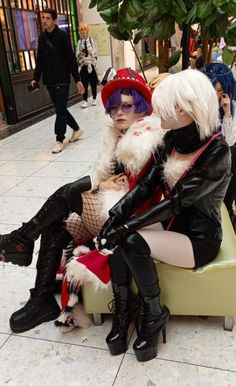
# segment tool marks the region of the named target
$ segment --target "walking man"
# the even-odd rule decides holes
[[[59,29],[57,25],[57,12],[53,9],[48,8],[44,10],[42,18],[45,31],[39,36],[38,43],[38,50],[34,78],[31,84],[33,88],[36,88],[42,74],[43,82],[47,87],[50,97],[55,109],[56,115],[55,127],[56,143],[51,153],[60,153],[63,149],[63,142],[65,138],[66,128],[67,124],[74,130],[69,142],[77,141],[82,135],[82,131],[73,117],[67,109],[67,105],[69,93],[70,73],[73,77],[79,94],[84,94],[84,88],[80,80],[80,76],[78,72],[76,57],[72,49],[69,35],[65,32]]]

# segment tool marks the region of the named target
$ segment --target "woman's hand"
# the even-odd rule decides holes
[[[228,118],[232,117],[231,116],[230,103],[230,99],[228,95],[229,94],[223,93],[222,93],[220,97],[220,107],[222,107],[224,111],[224,115]]]
[[[127,176],[123,173],[120,174],[112,176],[105,181],[101,182],[99,185],[99,191],[115,190],[118,191],[125,189],[128,190],[129,188],[129,184]]]
[[[100,251],[104,250],[104,249],[108,250],[112,250],[124,239],[127,234],[129,230],[128,226],[125,224],[122,225],[116,228],[113,228],[106,232],[107,231],[101,231],[99,235],[97,237],[95,241],[96,248]]]

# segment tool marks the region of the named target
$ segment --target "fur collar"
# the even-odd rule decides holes
[[[95,174],[92,180],[93,182],[93,190],[102,181],[110,177],[110,164],[115,154],[118,161],[123,164],[127,172],[130,172],[133,176],[138,175],[158,146],[162,145],[163,143],[162,139],[165,133],[160,126],[160,120],[154,113],[152,116],[146,117],[132,124],[126,133],[120,138],[120,134],[113,125],[107,127],[104,133],[100,155],[97,162]]]

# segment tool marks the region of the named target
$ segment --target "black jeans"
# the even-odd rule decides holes
[[[87,65],[83,65],[81,69],[80,76],[81,74],[81,81],[84,87],[85,91],[83,95],[83,99],[86,101],[87,101],[88,95],[88,86],[90,82],[92,94],[93,99],[96,99],[97,93],[97,83],[98,81],[96,72],[93,65],[92,66],[92,72],[90,73],[88,73]]]
[[[54,130],[56,137],[56,141],[64,142],[66,130],[67,123],[74,131],[79,130],[79,125],[72,116],[67,109],[67,105],[69,93],[69,84],[67,85],[63,85],[47,86],[51,99],[55,109],[56,114],[56,118]]]

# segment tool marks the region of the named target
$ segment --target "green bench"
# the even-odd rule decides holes
[[[222,217],[223,239],[220,251],[216,259],[206,266],[196,269],[184,269],[158,262],[156,263],[160,281],[161,293],[161,302],[168,306],[172,315],[224,316],[224,329],[232,331],[234,319],[236,315],[236,237],[224,204],[222,207]],[[88,283],[82,288],[85,312],[89,314],[93,314],[94,324],[98,325],[102,323],[101,314],[110,313],[108,306],[113,297],[111,289],[105,290],[94,291]],[[132,284],[135,290],[135,285]]]

